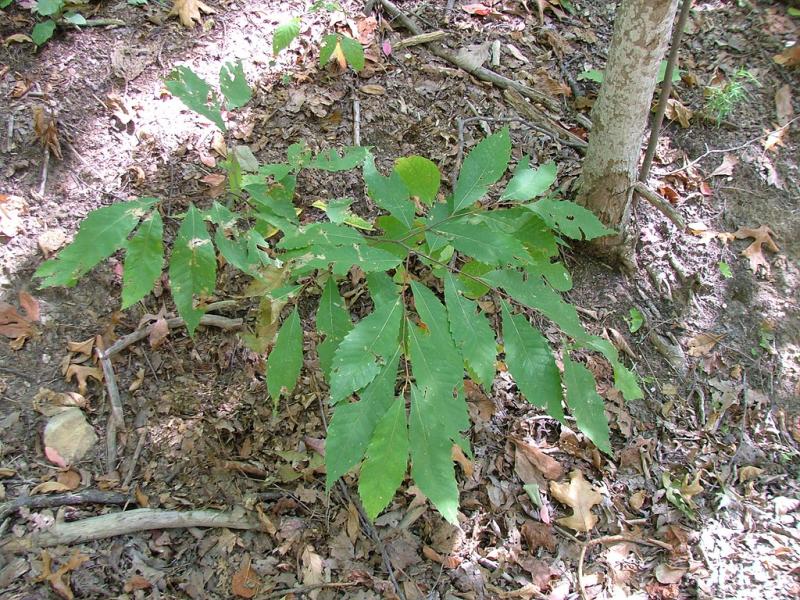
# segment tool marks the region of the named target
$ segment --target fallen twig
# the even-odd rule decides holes
[[[415,35],[409,37],[401,40],[394,44],[394,49],[397,49],[439,41],[447,37],[446,32],[439,30],[437,31]]]
[[[577,149],[583,152],[588,148],[588,143],[550,118],[524,99],[516,90],[510,89],[504,90],[504,97],[515,109],[520,115],[527,118],[528,120],[536,122],[556,140],[560,140],[567,145]]]
[[[13,500],[0,504],[0,520],[4,519],[20,508],[24,507],[37,509],[42,508],[50,508],[62,506],[75,506],[89,504],[124,505],[130,501],[130,497],[124,494],[94,490],[85,490],[80,492],[72,492],[58,495],[22,496]]]
[[[686,230],[686,224],[682,217],[671,206],[668,201],[651,189],[644,183],[640,182],[636,182],[633,186],[634,191],[651,204],[674,223],[680,230]]]
[[[140,456],[145,442],[147,438],[148,431],[146,427],[141,429],[135,450],[130,462],[125,478],[122,485],[123,488],[127,488],[131,482]]]
[[[56,523],[48,529],[34,534],[23,540],[27,547],[45,547],[78,543],[124,535],[146,530],[201,527],[238,529],[243,530],[256,530],[261,529],[260,523],[246,514],[243,510],[226,512],[207,510],[176,511],[143,508],[129,511],[103,515],[67,523]]]
[[[360,112],[360,101],[358,97],[354,93],[353,100],[353,144],[357,147],[361,145],[360,120],[361,119]]]
[[[455,65],[479,79],[492,83],[502,88],[511,88],[552,110],[557,110],[557,104],[553,99],[519,82],[505,77],[485,68],[469,65],[467,60],[463,59],[439,46],[433,45],[428,47],[434,55]],[[415,36],[423,35],[423,31],[390,0],[379,0],[382,6],[392,18],[398,21]]]
[[[43,196],[45,191],[48,175],[49,162],[50,158],[50,154],[49,149],[45,148],[44,153],[43,168],[42,166],[41,181],[40,186],[38,192],[39,196]]]
[[[104,352],[104,356],[110,357],[118,353],[129,346],[149,336],[153,326],[153,324],[122,337]],[[212,314],[206,314],[201,317],[200,325],[217,327],[227,330],[239,328],[243,325],[243,320],[238,318],[234,319]],[[167,320],[167,326],[171,329],[183,326],[185,323],[183,319],[179,317],[174,317]]]

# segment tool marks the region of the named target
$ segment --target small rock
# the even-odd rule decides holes
[[[53,416],[47,423],[44,433],[44,443],[48,457],[53,462],[63,467],[73,464],[81,460],[97,441],[97,436],[94,430],[87,421],[81,409],[72,406]]]

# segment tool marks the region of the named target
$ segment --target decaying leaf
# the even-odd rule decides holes
[[[778,89],[775,95],[776,113],[778,125],[782,126],[786,124],[791,120],[793,113],[791,88],[787,83]]]
[[[239,570],[232,575],[231,582],[231,592],[236,596],[244,598],[253,598],[258,591],[260,581],[257,575],[251,568],[251,561],[248,555],[243,562]]]
[[[34,106],[33,112],[34,131],[39,142],[57,158],[62,160],[62,155],[60,143],[58,136],[56,121],[53,116],[45,112],[44,108],[40,106]]]
[[[769,263],[763,253],[764,248],[772,252],[778,252],[779,248],[773,239],[775,235],[768,226],[763,225],[758,228],[749,228],[743,227],[734,232],[735,239],[741,239],[752,238],[755,240],[741,253],[745,256],[748,257],[751,269],[754,273],[758,272],[759,267],[763,266],[767,275],[770,270]]]
[[[324,582],[323,571],[323,560],[321,556],[315,552],[313,546],[307,545],[304,549],[301,556],[302,568],[302,579],[303,585],[310,586],[316,586]],[[309,597],[316,598],[322,590],[318,589],[309,593]]]
[[[629,502],[630,506],[635,510],[640,510],[644,504],[646,497],[646,490],[640,490],[631,495]]]
[[[695,357],[706,356],[724,337],[724,335],[717,335],[709,333],[701,333],[688,340],[688,355]]]
[[[788,123],[771,131],[767,132],[767,136],[763,144],[764,150],[767,151],[773,151],[778,146],[784,146],[784,142],[783,139],[788,130]]]
[[[709,177],[722,176],[732,176],[734,167],[739,164],[739,159],[733,154],[726,153],[723,157],[722,163],[713,171]]]
[[[678,583],[683,577],[687,573],[687,569],[673,567],[665,563],[660,563],[655,569],[654,573],[657,580],[661,583],[666,585]]]
[[[480,3],[470,4],[462,6],[462,10],[467,13],[472,15],[481,16],[485,16],[491,13],[492,9]]]
[[[743,466],[739,471],[738,475],[739,483],[743,483],[747,481],[756,479],[763,473],[764,469],[758,467],[752,466]]]
[[[72,489],[65,484],[55,480],[51,480],[37,485],[30,492],[31,495],[55,493],[62,493]]]
[[[577,531],[589,532],[596,524],[599,518],[591,510],[594,505],[598,504],[602,501],[602,497],[583,476],[582,472],[576,469],[570,473],[570,484],[551,481],[550,486],[551,493],[555,499],[573,509],[573,514],[568,517],[557,519],[558,523]]]
[[[543,547],[551,552],[555,551],[557,545],[552,526],[544,523],[528,520],[520,527],[520,532],[527,543],[530,552],[535,553],[539,547]]]
[[[452,449],[452,458],[460,467],[466,478],[471,478],[474,472],[474,468],[471,460],[466,457],[461,447],[456,444],[453,444]]]
[[[48,230],[39,235],[37,239],[37,243],[45,258],[48,258],[62,247],[66,243],[67,237],[65,231],[59,228]]]
[[[775,63],[784,66],[795,66],[800,65],[800,43],[796,43],[794,45],[783,52],[774,56],[773,59]]]
[[[196,22],[202,22],[201,12],[207,14],[213,14],[217,11],[208,6],[200,0],[174,0],[173,7],[168,16],[178,16],[183,26],[187,28],[193,28]]]
[[[88,556],[82,554],[76,550],[67,562],[60,567],[54,572],[52,570],[52,559],[48,552],[43,550],[41,554],[42,569],[40,575],[32,581],[37,582],[48,581],[55,592],[62,598],[66,600],[72,600],[74,595],[69,584],[69,580],[68,576],[69,572],[77,569],[85,562],[89,560]]]
[[[70,364],[67,368],[65,374],[65,378],[67,382],[71,382],[73,378],[77,379],[79,393],[85,396],[87,389],[87,382],[89,378],[94,379],[99,382],[103,382],[103,375],[99,368],[82,366],[83,365]]]
[[[22,314],[13,305],[0,301],[0,335],[13,339],[9,346],[16,351],[21,348],[26,340],[32,336],[35,330],[32,323],[39,320],[39,304],[28,292],[20,291],[19,296],[19,302],[22,309]]]
[[[0,194],[0,236],[13,237],[17,234],[21,226],[21,222],[20,215],[25,212],[27,208],[27,204],[22,197],[13,195]]]
[[[677,100],[669,98],[665,112],[665,116],[670,120],[679,122],[682,128],[688,128],[693,114],[693,112]]]
[[[510,439],[514,442],[517,452],[515,456],[515,461],[525,460],[538,470],[546,479],[553,480],[559,479],[563,474],[563,466],[559,462],[543,452],[535,443],[530,442],[518,437],[514,436]],[[525,483],[531,483],[526,480]]]

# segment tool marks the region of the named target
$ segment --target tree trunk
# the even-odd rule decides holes
[[[582,170],[577,201],[594,212],[605,225],[618,231],[619,235],[600,238],[596,244],[599,250],[612,253],[625,243],[624,230],[629,220],[633,184],[636,180],[642,143],[656,83],[660,62],[664,56],[677,7],[678,0],[624,0],[617,12],[607,66],[598,98],[591,112],[592,126],[587,153]]]

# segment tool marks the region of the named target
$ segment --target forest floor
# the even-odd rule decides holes
[[[0,331],[27,332],[0,340],[0,593],[3,598],[526,598],[798,598],[800,589],[800,156],[797,48],[800,20],[777,2],[695,1],[680,53],[681,81],[677,81],[649,183],[669,200],[690,226],[682,232],[649,204],[639,203],[634,212],[636,274],[623,275],[575,250],[565,252],[576,285],[568,295],[592,332],[608,337],[623,351],[645,387],[645,399],[624,404],[610,387],[608,364],[588,357],[612,422],[613,459],[601,456],[583,436],[557,423],[520,398],[507,372],[498,376],[491,390],[469,389],[473,459],[457,469],[461,493],[459,527],[451,526],[408,484],[373,525],[358,518],[354,479],[344,478],[353,495],[324,486],[325,393],[317,385],[313,352],[296,391],[274,415],[265,391],[263,357],[246,348],[237,331],[202,327],[193,340],[177,328],[154,349],[144,340],[128,347],[112,364],[122,393],[125,427],[109,440],[110,408],[91,349],[135,331],[144,316],[175,312],[167,293],[120,312],[120,264],[106,261],[72,289],[38,289],[32,274],[39,264],[72,238],[83,216],[99,206],[141,195],[161,198],[167,214],[212,201],[218,170],[211,123],[191,113],[165,90],[163,80],[178,63],[209,77],[227,60],[241,59],[257,93],[234,118],[230,141],[247,144],[262,162],[280,162],[289,144],[303,139],[314,149],[352,145],[356,128],[382,164],[412,153],[430,157],[448,177],[456,169],[460,143],[466,151],[509,116],[515,158],[527,152],[535,163],[557,162],[559,189],[569,197],[581,167],[581,152],[533,129],[502,91],[433,56],[424,45],[396,48],[409,33],[382,13],[346,2],[347,16],[322,12],[304,17],[302,36],[276,59],[271,55],[272,31],[287,15],[304,13],[304,2],[211,0],[214,11],[190,29],[168,16],[169,6],[152,1],[137,7],[120,0],[87,4],[86,15],[124,20],[125,26],[60,31],[38,51],[23,39],[35,21],[20,1],[0,13],[0,296]],[[399,2],[424,31],[444,30],[444,45],[480,61],[499,42],[498,72],[549,94],[558,108],[548,115],[580,137],[587,138],[586,119],[599,86],[580,74],[604,67],[616,3],[573,0],[569,3],[501,1],[493,5]],[[25,542],[59,518],[70,522],[121,510],[102,502],[160,509],[233,511],[229,519],[257,519],[261,530],[164,528],[43,549]],[[601,493],[597,524],[587,537],[556,524],[570,509],[555,500],[535,459],[541,449],[556,462],[561,481],[576,469]],[[47,460],[42,439],[43,427],[64,402],[77,404],[98,436],[81,463],[62,470]],[[318,67],[319,37],[337,26],[367,44],[367,67],[359,74]],[[301,179],[299,204],[346,195],[371,209],[358,176]],[[741,68],[744,97],[719,124],[709,113],[704,88],[735,81]],[[243,298],[241,282],[222,278],[216,299],[235,299],[221,314],[253,324],[257,299]],[[77,495],[76,506],[56,506],[66,493]],[[108,464],[108,441],[116,441],[116,460]],[[640,328],[633,326],[631,309],[645,319]],[[540,506],[524,491],[540,489]],[[46,161],[41,136],[52,144]]]

